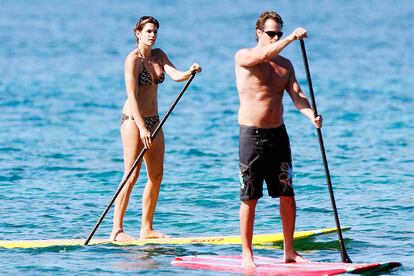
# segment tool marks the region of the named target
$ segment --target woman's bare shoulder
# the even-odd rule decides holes
[[[152,54],[157,57],[165,57],[166,55],[166,53],[160,48],[155,48],[152,50]]]
[[[137,53],[136,49],[134,49],[128,54],[125,60],[125,66],[130,66],[134,67],[138,66],[138,67],[142,65],[142,62]]]

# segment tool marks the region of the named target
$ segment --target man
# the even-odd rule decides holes
[[[266,180],[269,195],[275,198],[280,196],[280,213],[282,221],[284,238],[284,262],[310,262],[298,254],[293,247],[293,236],[295,227],[296,211],[296,206],[292,184],[292,163],[288,136],[284,125],[282,100],[285,89],[287,91],[297,109],[302,113],[319,129],[322,125],[322,117],[318,115],[315,119],[308,100],[302,91],[296,79],[294,69],[290,61],[279,54],[285,47],[295,40],[302,39],[307,36],[307,31],[302,28],[296,28],[286,39],[281,39],[283,23],[282,19],[276,12],[264,12],[259,17],[256,24],[256,47],[241,49],[235,54],[235,64],[236,82],[240,100],[238,119],[240,126],[240,170],[241,192],[240,224],[242,243],[242,267],[246,269],[254,269],[256,265],[253,259],[252,242],[255,208],[258,200],[262,195],[263,181]]]

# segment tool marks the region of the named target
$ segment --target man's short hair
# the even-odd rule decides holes
[[[267,20],[270,19],[271,19],[280,24],[281,28],[283,28],[283,21],[280,15],[277,13],[273,11],[264,11],[259,17],[256,23],[256,30],[258,29],[262,31],[264,30],[264,26]],[[258,39],[256,34],[256,40]]]

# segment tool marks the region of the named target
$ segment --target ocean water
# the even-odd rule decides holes
[[[164,126],[166,141],[165,173],[155,217],[155,228],[177,237],[238,234],[238,129],[237,120],[238,100],[234,76],[233,57],[238,48],[255,46],[254,26],[258,15],[265,10],[277,10],[285,20],[284,32],[288,33],[300,25],[310,31],[306,46],[319,113],[324,115],[323,135],[341,224],[353,228],[344,234],[348,254],[354,262],[400,261],[404,265],[392,275],[414,275],[413,255],[414,112],[414,12],[412,0],[361,1],[247,1],[165,1],[101,1],[1,0],[0,13],[0,239],[86,238],[114,193],[121,178],[123,169],[119,125],[121,108],[126,96],[123,81],[123,64],[125,57],[135,46],[131,29],[139,16],[151,14],[158,18],[161,24],[157,46],[163,49],[178,68],[185,69],[195,61],[203,66],[203,72],[197,76]],[[121,275],[156,274],[216,275],[216,272],[192,271],[172,267],[169,262],[176,256],[203,254],[238,255],[241,251],[239,245],[148,245],[135,247],[98,246],[61,248],[0,250],[0,273],[7,275],[117,274]],[[310,123],[294,107],[287,95],[285,101],[285,121],[290,137],[294,163],[294,182],[298,207],[297,230],[335,227],[316,134]],[[296,244],[297,249],[311,260],[337,262],[341,260],[335,234]],[[278,201],[265,196],[258,204],[255,229],[256,233],[281,232]],[[125,230],[137,236],[140,227],[141,197],[146,178],[144,169],[135,187],[125,222]],[[303,90],[309,94],[299,43],[288,45],[282,54],[292,61]],[[159,87],[159,108],[161,117],[184,84],[168,80]],[[278,246],[256,247],[257,255],[282,257],[282,252]],[[96,237],[108,237],[111,228],[112,211],[96,232]]]

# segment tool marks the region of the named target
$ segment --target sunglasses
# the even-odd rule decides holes
[[[264,33],[265,33],[271,38],[276,37],[274,36],[278,36],[278,38],[281,38],[283,36],[283,32],[279,31],[280,32],[272,31],[264,31]]]
[[[138,23],[140,23],[144,21],[144,20],[151,19],[151,20],[156,19],[154,17],[150,16],[143,16],[139,19]]]
[[[153,23],[154,24],[159,28],[159,24],[158,20],[151,16],[142,16],[136,24],[137,27],[144,21],[148,20],[149,23]]]

